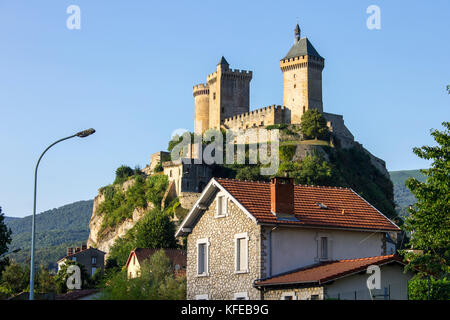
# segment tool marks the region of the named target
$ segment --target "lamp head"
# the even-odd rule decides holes
[[[92,128],[76,133],[76,137],[77,136],[81,138],[87,137],[87,136],[91,135],[96,132],[93,128]]]

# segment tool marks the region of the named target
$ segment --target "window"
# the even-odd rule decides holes
[[[216,93],[214,91],[213,96],[213,100],[217,99],[216,98]]]
[[[97,268],[96,267],[92,267],[91,270],[91,276],[93,276],[94,275]]]
[[[326,237],[321,237],[320,240],[320,244],[321,248],[320,253],[320,258],[323,259],[328,259],[328,238]]]
[[[317,248],[317,254],[315,260],[317,262],[329,260],[333,260],[333,249],[332,251],[333,243],[332,234],[330,233],[324,233],[320,232],[316,234]]]
[[[216,215],[218,217],[222,217],[227,215],[227,205],[228,205],[226,196],[222,195],[219,194],[217,198],[217,203],[216,208],[217,206]]]
[[[134,254],[133,256],[133,265],[137,264],[136,263],[136,258],[135,260],[136,256]]]
[[[249,238],[247,233],[242,233],[240,234],[236,234],[235,237],[235,272],[238,273],[245,273],[249,272],[248,267],[248,242]]]
[[[97,261],[96,257],[92,257],[91,260],[92,265],[95,265]]]
[[[203,239],[198,239],[197,242],[197,275],[200,276],[207,276],[209,275],[208,270],[209,242],[207,238]]]
[[[234,296],[234,300],[249,300],[248,293],[249,292],[238,292],[240,293],[235,293]]]
[[[209,298],[208,294],[202,294],[200,295],[196,295],[195,298],[197,300],[208,300]]]
[[[319,295],[311,295],[310,300],[319,300]]]
[[[297,296],[296,298],[295,292],[291,291],[292,292],[283,292],[281,298],[281,300],[297,300]]]
[[[72,257],[72,261],[77,261],[77,258],[76,257]]]

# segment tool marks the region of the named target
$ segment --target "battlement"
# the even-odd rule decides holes
[[[305,55],[307,56],[302,56],[286,59],[282,59],[280,62],[280,67],[283,72],[295,69],[301,68],[305,68],[309,67],[310,68],[322,70],[324,67],[324,59],[322,58],[317,57],[313,56],[309,56]]]
[[[324,59],[322,58],[317,57],[308,55],[305,55],[296,57],[292,58],[286,59],[281,59],[280,62],[282,63],[297,62],[312,61],[324,62]]]
[[[209,88],[207,84],[198,84],[194,86],[193,87],[193,95],[194,97],[198,95],[208,95],[209,93]]]
[[[230,129],[235,130],[262,127],[275,124],[280,124],[285,122],[287,117],[287,110],[284,106],[276,105],[269,106],[243,113],[224,119],[222,123],[224,127]]]
[[[252,77],[252,71],[247,70],[231,69],[224,69],[226,70],[222,70],[222,76],[230,78],[234,77],[237,78],[247,78],[251,79]],[[217,71],[207,75],[207,82],[217,77]]]
[[[265,107],[261,108],[244,113],[240,114],[227,118],[226,118],[222,121],[226,124],[228,122],[236,120],[243,120],[246,118],[256,117],[273,112],[273,111],[284,110],[285,108],[284,106],[276,105],[272,105]]]

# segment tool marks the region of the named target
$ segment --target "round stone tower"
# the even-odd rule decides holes
[[[209,128],[209,87],[204,84],[199,84],[193,87],[193,93],[195,104],[195,111],[194,132],[197,134],[201,134]]]

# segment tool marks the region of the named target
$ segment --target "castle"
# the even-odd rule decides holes
[[[252,78],[252,71],[230,69],[228,62],[223,56],[218,64],[215,72],[207,76],[206,84],[198,84],[193,87],[193,93],[195,104],[195,116],[194,131],[199,135],[209,129],[230,129],[234,130],[261,127],[277,124],[300,124],[303,113],[310,109],[316,109],[320,111],[327,121],[328,126],[335,136],[339,138],[343,146],[351,146],[354,141],[354,137],[344,124],[342,115],[331,114],[323,112],[322,89],[322,71],[326,62],[306,37],[301,38],[301,30],[297,23],[294,33],[294,43],[286,55],[280,62],[280,66],[283,76],[283,106],[274,105],[250,111],[249,106],[250,82]]]
[[[195,104],[195,117],[194,130],[196,134],[202,134],[209,129],[241,130],[252,128],[261,128],[276,124],[300,124],[303,113],[310,109],[316,109],[321,112],[334,139],[339,141],[340,148],[363,147],[355,140],[353,135],[345,125],[342,115],[323,112],[322,87],[322,71],[326,62],[306,37],[301,38],[301,31],[298,23],[294,31],[294,43],[284,58],[280,62],[280,66],[283,76],[283,106],[274,105],[250,111],[250,82],[252,78],[252,71],[230,69],[229,64],[223,56],[219,62],[214,73],[208,75],[205,84],[198,84],[193,87],[193,93]],[[174,194],[195,193],[201,192],[212,176],[211,168],[204,164],[196,164],[176,163],[164,160],[170,158],[169,153],[161,151],[152,155],[150,165],[143,170],[149,175],[153,172],[158,163],[161,163],[165,174],[169,177],[169,181],[173,182]],[[379,169],[382,174],[389,177],[384,161],[376,157],[364,148],[373,165]],[[298,146],[302,151],[305,146]]]

